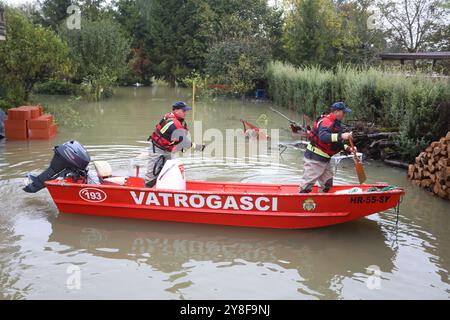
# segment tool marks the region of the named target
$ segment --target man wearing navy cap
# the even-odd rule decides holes
[[[304,166],[303,185],[300,186],[299,193],[307,193],[311,192],[314,185],[318,181],[320,186],[319,190],[327,193],[333,184],[333,169],[330,161],[332,156],[343,150],[350,153],[351,149],[344,142],[352,136],[352,133],[343,133],[341,122],[344,118],[346,113],[352,112],[343,102],[336,102],[331,107],[331,112],[327,115],[323,115],[315,121],[309,136],[310,141],[305,152],[304,159]]]
[[[179,101],[173,104],[172,108],[172,112],[166,114],[156,126],[156,128],[148,140],[151,140],[151,144],[149,154],[149,160],[145,179],[146,187],[153,187],[156,183],[157,177],[162,164],[167,160],[172,158],[177,151],[184,151],[192,147],[198,151],[203,151],[206,145],[197,145],[191,141],[188,135],[188,128],[185,119],[187,112],[192,109],[185,102]]]

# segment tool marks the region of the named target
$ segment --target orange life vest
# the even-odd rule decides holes
[[[157,125],[155,130],[152,134],[150,138],[155,145],[160,148],[167,151],[171,152],[175,147],[178,142],[172,142],[172,136],[173,132],[178,129],[184,129],[188,130],[187,125],[184,119],[180,119],[172,112],[165,115]]]

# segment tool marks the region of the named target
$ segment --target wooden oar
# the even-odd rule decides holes
[[[365,172],[363,166],[359,160],[357,156],[356,151],[353,144],[352,137],[350,136],[349,140],[351,148],[354,156],[355,166],[356,171],[359,181],[360,184],[362,184],[366,181],[366,177]]]

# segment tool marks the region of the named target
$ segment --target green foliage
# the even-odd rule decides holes
[[[172,85],[180,83],[193,72],[199,72],[205,75],[205,68],[209,50],[214,44],[230,39],[246,39],[255,38],[264,39],[265,43],[272,48],[275,57],[281,57],[283,53],[281,40],[282,28],[282,12],[267,5],[266,0],[187,0],[183,1],[175,0],[118,0],[116,4],[117,10],[115,16],[117,21],[122,24],[127,33],[132,40],[132,46],[138,51],[133,54],[130,65],[135,74],[140,75],[144,83],[153,76],[166,81]]]
[[[35,83],[39,81],[43,81],[48,78],[67,74],[70,67],[70,63],[68,59],[68,48],[57,36],[52,30],[38,26],[33,26],[31,22],[23,15],[18,10],[7,8],[6,12],[7,30],[7,41],[0,41],[0,83],[2,96],[13,103],[26,101]]]
[[[265,44],[262,39],[256,39],[246,38],[244,39],[229,39],[215,44],[209,52],[207,62],[206,73],[211,76],[213,81],[220,84],[226,84],[231,85],[233,91],[240,94],[244,94],[254,89],[257,82],[264,78],[265,67],[270,58],[270,50]]]
[[[382,34],[379,30],[369,30],[367,25],[370,1],[364,0],[334,2],[330,0],[295,0],[290,2],[292,8],[288,11],[283,38],[288,60],[295,65],[317,64],[327,67],[335,67],[339,62],[366,63],[373,62],[383,45]]]
[[[54,79],[43,83],[37,84],[34,89],[34,92],[40,94],[48,94],[69,95],[76,95],[80,93],[80,85],[61,80]]]
[[[145,25],[147,32],[144,39],[145,44],[145,48],[151,58],[152,69],[156,77],[165,80],[172,85],[189,75],[194,70],[199,70],[203,68],[204,62],[208,47],[212,39],[213,34],[211,25],[212,13],[210,8],[206,0],[188,0],[184,1],[174,0],[151,0],[142,10],[146,16]]]
[[[314,67],[296,68],[290,65],[276,62],[268,65],[266,74],[269,86],[268,92],[276,104],[296,110],[301,113],[314,117],[326,111],[331,103],[337,101],[343,101],[351,107],[353,111],[350,117],[372,121],[383,126],[398,127],[400,132],[400,136],[396,144],[405,160],[412,160],[422,147],[446,134],[449,129],[450,110],[450,85],[447,79],[429,77],[421,74],[409,75],[388,73],[375,68],[366,69],[349,66],[338,66],[334,72]]]
[[[10,102],[6,101],[7,100],[0,99],[0,109],[5,110],[3,111],[7,111],[9,108],[13,107]]]
[[[61,37],[67,42],[70,49],[70,55],[76,65],[77,70],[75,76],[76,80],[85,82],[85,89],[93,99],[97,100],[104,96],[106,92],[110,92],[115,81],[127,71],[127,63],[126,58],[130,51],[129,41],[123,33],[119,25],[113,21],[106,19],[95,21],[91,21],[84,19],[80,30],[72,30],[62,27],[60,30]]]

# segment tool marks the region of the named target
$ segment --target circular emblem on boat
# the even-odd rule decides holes
[[[106,201],[107,197],[106,193],[102,190],[95,188],[84,188],[79,191],[79,196],[84,200],[90,202],[101,202]]]
[[[303,204],[303,209],[307,211],[313,211],[316,207],[316,205],[313,199],[306,199]]]

